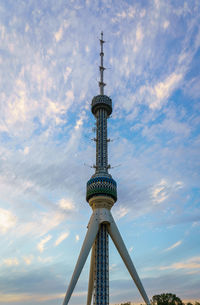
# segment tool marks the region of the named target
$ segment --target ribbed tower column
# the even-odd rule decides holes
[[[106,224],[100,224],[99,231],[95,241],[95,252],[94,275],[94,284],[93,305],[109,305],[109,250],[108,245],[109,241]],[[107,139],[107,125],[108,109],[103,106],[104,105],[99,105],[95,113],[96,121],[96,175],[103,175],[108,174],[108,162]],[[101,33],[100,46],[101,46],[100,59],[100,67],[99,65],[100,73],[100,79],[99,83],[100,91],[100,95],[103,99],[104,95],[104,88],[105,84],[103,78],[103,73],[105,69],[103,65],[103,59],[104,55],[103,50],[103,44],[104,42],[103,37],[103,33]]]
[[[109,303],[109,253],[108,240],[107,225],[105,224],[101,224],[95,242],[95,254],[94,275],[94,287],[93,304],[96,305],[108,305]]]
[[[104,109],[100,109],[97,111],[96,118],[96,127],[97,125],[96,132],[96,140],[97,138],[96,145],[96,162],[97,172],[102,172],[107,173],[108,171],[108,164],[107,141],[107,111]]]
[[[107,119],[112,112],[112,101],[108,96],[104,95],[104,88],[105,84],[103,79],[105,67],[103,65],[103,56],[104,58],[103,46],[104,42],[103,37],[103,33],[101,33],[100,46],[101,46],[100,59],[100,64],[99,68],[100,72],[100,82],[99,80],[100,95],[95,96],[92,101],[92,112],[96,119],[96,164],[95,166],[96,170],[94,174],[87,184],[87,193],[86,198],[94,210],[104,206],[111,208],[112,204],[117,200],[116,183],[108,172],[108,151],[107,147],[108,143],[107,138]],[[99,230],[95,242],[94,251],[95,255],[93,276],[94,280],[93,295],[93,305],[109,305],[109,271],[108,230],[106,222],[99,225]],[[100,207],[99,205],[99,201],[100,195],[102,199]],[[110,199],[112,203],[110,207],[107,203]]]

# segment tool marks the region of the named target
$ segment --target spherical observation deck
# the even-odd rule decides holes
[[[110,197],[116,202],[117,200],[117,185],[115,181],[115,180],[110,177],[96,177],[92,178],[87,182],[86,199],[89,202],[90,199],[95,196],[102,196],[102,195]]]
[[[112,113],[112,102],[111,98],[107,97],[109,96],[103,95],[99,95],[95,96],[92,100],[91,109],[93,114],[96,115],[97,110],[101,108],[102,110],[102,108],[106,109],[108,116]]]

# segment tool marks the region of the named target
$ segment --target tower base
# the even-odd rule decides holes
[[[67,305],[75,287],[79,277],[90,251],[92,248],[92,252],[90,268],[90,273],[88,289],[87,305],[91,305],[92,295],[93,299],[94,305],[109,305],[109,274],[108,241],[108,234],[109,234],[115,245],[130,274],[142,297],[146,304],[150,305],[150,302],[141,282],[130,256],[121,236],[110,210],[115,201],[111,198],[106,196],[97,196],[92,198],[89,202],[93,209],[93,213],[88,224],[88,230],[73,274],[64,300],[63,305]]]

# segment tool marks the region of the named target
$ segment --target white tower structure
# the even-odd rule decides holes
[[[92,298],[94,305],[109,305],[109,260],[108,241],[109,234],[113,241],[133,280],[139,291],[145,303],[149,305],[150,302],[139,277],[118,229],[111,212],[111,208],[117,200],[117,184],[108,172],[110,165],[108,165],[108,160],[107,145],[108,141],[107,134],[107,118],[112,114],[112,101],[108,96],[104,95],[104,72],[105,68],[103,64],[103,59],[104,55],[103,48],[104,41],[102,31],[100,42],[101,49],[100,56],[100,79],[99,83],[100,93],[92,99],[91,110],[96,119],[96,158],[95,173],[87,183],[86,199],[91,207],[93,211],[92,215],[89,221],[88,228],[76,265],[62,305],[67,305],[69,301],[77,282],[88,256],[91,250],[91,257],[89,279],[87,301],[87,305],[91,305]]]

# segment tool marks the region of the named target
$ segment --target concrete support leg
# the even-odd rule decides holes
[[[63,302],[63,305],[67,305],[69,301],[74,289],[79,277],[87,258],[90,251],[95,240],[96,236],[98,232],[99,226],[99,222],[94,213],[93,213],[90,220],[87,233],[81,249],[77,263],[68,288],[65,298]]]
[[[93,245],[92,249],[90,265],[89,282],[88,287],[87,304],[87,305],[91,305],[92,296],[94,287],[94,271],[95,255],[95,245]]]
[[[150,305],[150,302],[146,293],[141,282],[136,270],[131,259],[126,247],[121,236],[119,231],[113,218],[111,214],[112,220],[112,221],[108,227],[108,231],[116,247],[130,274],[142,297],[147,305]]]

